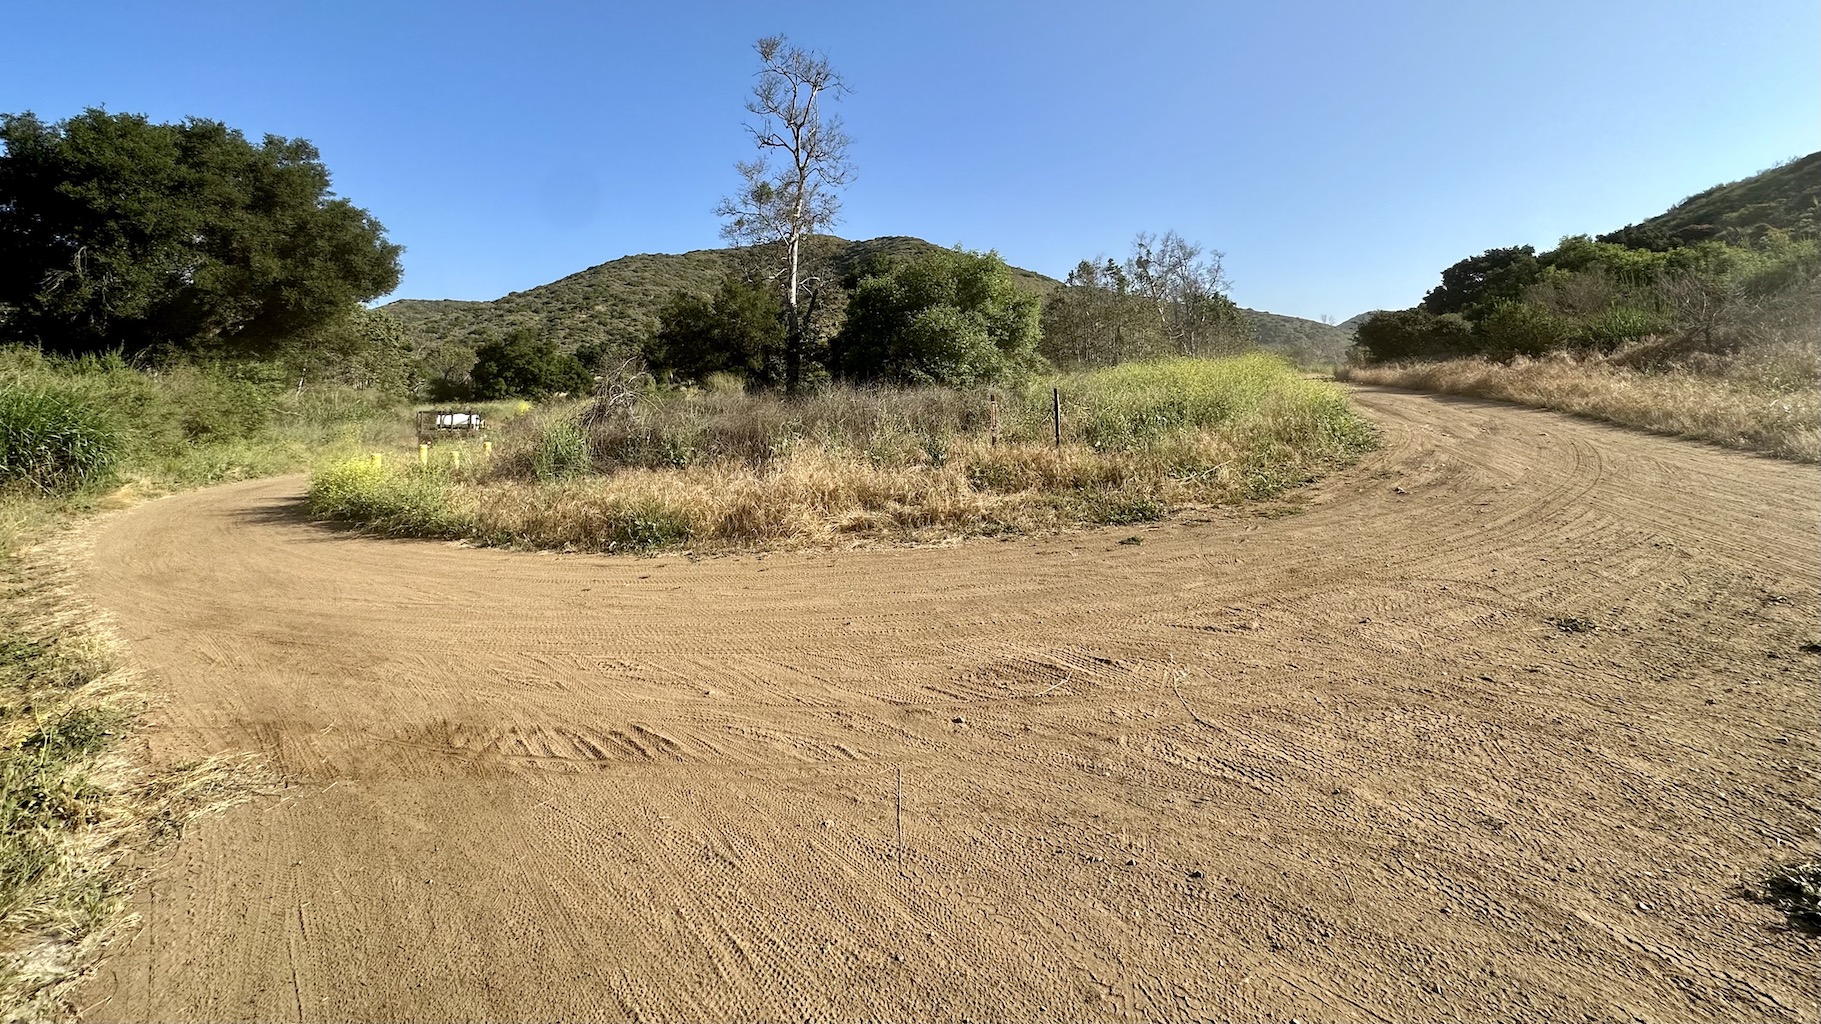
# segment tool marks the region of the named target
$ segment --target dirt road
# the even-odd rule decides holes
[[[1821,661],[1811,649],[1821,617],[1821,474],[1805,468],[1498,405],[1365,389],[1356,398],[1385,432],[1385,450],[1301,495],[1298,515],[1212,514],[1133,529],[912,549],[655,559],[529,554],[367,538],[302,519],[298,478],[230,486],[160,500],[114,519],[97,539],[87,584],[165,701],[146,735],[155,759],[258,751],[289,787],[196,825],[161,860],[137,907],[143,920],[78,993],[94,1020],[1429,1019],[1815,1020],[1821,1008],[1817,945],[1735,891],[1739,877],[1815,841]],[[903,766],[903,861],[895,861],[897,768]]]

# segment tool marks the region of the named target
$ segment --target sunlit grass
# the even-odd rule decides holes
[[[725,392],[667,392],[625,410],[576,405],[534,413],[503,433],[490,463],[474,449],[439,448],[428,467],[409,459],[355,459],[323,467],[313,478],[311,501],[315,513],[397,534],[466,538],[482,543],[614,551],[686,546],[750,548],[875,540],[912,541],[1160,519],[1181,506],[1224,503],[1279,494],[1356,455],[1371,443],[1371,433],[1334,384],[1305,379],[1273,356],[1248,356],[1222,360],[1171,360],[1041,379],[997,392],[940,388],[890,391],[834,389],[801,401]],[[1063,395],[1063,440],[1056,445],[1051,414],[1055,389]]]
[[[1345,375],[1353,381],[1515,402],[1675,436],[1706,441],[1801,462],[1821,462],[1821,346],[1811,342],[1695,359],[1685,364],[1634,366],[1625,351],[1610,357],[1559,354],[1535,360],[1519,359],[1506,363],[1478,359],[1352,368]]]

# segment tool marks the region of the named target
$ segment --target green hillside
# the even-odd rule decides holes
[[[473,345],[521,326],[539,326],[566,351],[588,343],[612,347],[635,345],[655,331],[660,305],[678,289],[711,295],[724,275],[746,271],[762,255],[750,248],[726,248],[675,254],[643,254],[626,256],[537,287],[489,301],[401,299],[381,307],[398,318],[419,350],[447,340]],[[1313,320],[1243,309],[1263,348],[1284,354],[1307,366],[1341,360],[1353,334],[1350,325],[1330,326]],[[940,247],[918,238],[892,235],[858,242],[820,235],[810,245],[805,272],[842,278],[879,260],[913,258]],[[1062,287],[1061,282],[1037,272],[1012,267],[1014,278],[1021,286],[1042,296]]]
[[[1684,200],[1662,214],[1603,236],[1598,240],[1657,250],[1709,240],[1742,244],[1754,241],[1770,229],[1779,229],[1797,237],[1814,237],[1817,233],[1817,212],[1821,205],[1821,151],[1791,161],[1742,180],[1714,186]]]
[[[727,248],[672,254],[629,255],[573,274],[556,281],[491,301],[399,299],[381,308],[400,319],[418,346],[453,340],[473,344],[521,326],[540,325],[565,350],[591,343],[612,347],[630,346],[649,336],[657,327],[657,311],[669,296],[680,289],[710,295],[725,275],[742,272],[762,257],[753,248]],[[915,237],[889,236],[859,242],[819,235],[806,247],[805,274],[843,277],[879,259],[908,259],[939,247]],[[1039,294],[1061,286],[1059,282],[1035,272],[1012,268],[1015,280]]]
[[[1343,362],[1353,339],[1353,329],[1348,324],[1334,325],[1296,317],[1243,308],[1242,312],[1256,331],[1259,347],[1284,354],[1303,366],[1316,366]]]

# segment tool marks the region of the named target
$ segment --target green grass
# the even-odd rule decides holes
[[[444,496],[453,476],[440,465],[429,468],[420,467],[407,458],[374,461],[366,456],[325,464],[313,474],[310,495],[311,512],[323,518],[359,523],[384,533],[419,537],[452,537],[461,535],[464,524],[451,510]]]
[[[298,389],[265,364],[175,365],[150,370],[134,366],[113,355],[62,360],[22,347],[0,347],[0,553],[9,552],[93,507],[119,486],[141,496],[303,469],[324,458],[379,448],[404,448],[411,443],[410,419],[401,401],[389,396],[332,385]]]
[[[0,391],[0,487],[25,487],[48,493],[70,492],[107,476],[120,456],[123,445],[122,431],[109,410],[92,404],[74,390],[48,382],[23,382]]]
[[[605,409],[580,403],[548,408],[506,426],[491,462],[471,449],[441,447],[429,468],[407,460],[351,460],[319,468],[312,482],[311,503],[316,514],[400,535],[465,538],[482,543],[609,551],[682,547],[756,548],[863,540],[910,541],[1046,530],[1077,524],[1132,524],[1160,520],[1179,507],[1272,497],[1352,458],[1372,443],[1372,433],[1332,383],[1304,379],[1283,359],[1252,355],[1222,360],[1179,359],[1056,376],[1005,389],[830,390],[795,401],[716,390],[656,392],[630,408]],[[1063,444],[1053,443],[1052,389],[1063,392]]]

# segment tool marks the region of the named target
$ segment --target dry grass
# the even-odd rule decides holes
[[[1565,412],[1622,425],[1812,463],[1821,461],[1821,346],[1811,333],[1721,355],[1680,351],[1663,342],[1645,342],[1605,356],[1557,354],[1534,360],[1518,359],[1506,364],[1480,359],[1351,368],[1338,376],[1358,382],[1501,400]]]
[[[989,395],[945,389],[870,393],[839,391],[792,404],[770,396],[674,396],[613,418],[556,408],[526,419],[487,465],[470,449],[457,469],[457,449],[443,448],[429,469],[393,462],[354,461],[324,468],[312,480],[312,503],[318,513],[399,534],[456,537],[503,545],[617,551],[673,547],[740,548],[934,540],[971,535],[1050,530],[1078,523],[1128,523],[1159,519],[1175,507],[1266,497],[1309,480],[1370,445],[1371,433],[1332,385],[1301,379],[1281,360],[1254,358],[1129,366],[1063,379],[1069,405],[1061,447],[1048,440],[1049,387],[1042,383],[1001,395],[1000,441],[993,443]]]
[[[1811,857],[1784,862],[1775,866],[1744,887],[1746,895],[1772,906],[1786,914],[1791,927],[1816,935],[1821,935],[1821,859]]]
[[[65,1001],[69,984],[96,958],[105,942],[130,920],[122,911],[138,878],[128,859],[175,837],[190,818],[244,798],[260,774],[247,764],[218,759],[154,770],[115,746],[146,704],[114,654],[114,643],[68,584],[68,566],[81,555],[82,533],[67,531],[11,560],[0,601],[0,785],[0,1015],[9,1020],[56,1019],[74,1015]]]

